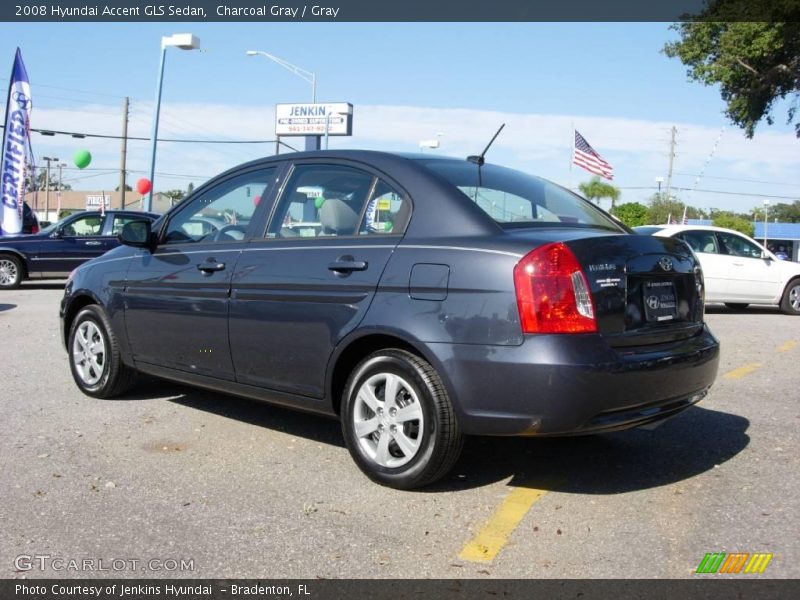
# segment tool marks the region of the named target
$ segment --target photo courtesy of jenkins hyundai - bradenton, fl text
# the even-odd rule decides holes
[[[62,331],[75,383],[88,395],[105,398],[123,395],[141,373],[341,419],[346,445],[359,468],[377,483],[403,489],[422,487],[443,477],[457,460],[465,435],[550,436],[589,434],[655,424],[690,408],[705,396],[717,373],[720,345],[704,323],[704,282],[699,262],[689,246],[679,239],[636,234],[587,200],[543,179],[484,162],[483,155],[465,159],[351,150],[289,153],[244,164],[210,180],[157,221],[126,222],[120,237],[123,245],[78,267],[69,277],[61,307]],[[207,227],[208,219],[219,219],[223,227]]]

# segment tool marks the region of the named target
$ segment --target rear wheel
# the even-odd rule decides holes
[[[783,296],[780,306],[781,310],[786,314],[793,315],[800,315],[800,278],[790,281],[785,290]]]
[[[23,277],[23,268],[21,262],[16,256],[5,254],[0,256],[0,289],[12,289],[19,286]]]
[[[85,394],[99,398],[111,398],[122,394],[132,386],[136,374],[134,370],[124,364],[121,359],[118,342],[105,315],[97,305],[89,305],[79,312],[71,325],[68,346],[71,371],[76,384]]]
[[[725,303],[725,307],[726,306],[731,309],[737,310],[741,310],[745,309],[750,305],[746,303]]]
[[[438,480],[450,470],[458,458],[463,440],[451,403],[440,378],[432,366],[416,355],[400,349],[388,349],[371,354],[355,368],[346,385],[342,411],[342,423],[345,440],[352,457],[362,471],[374,481],[397,489],[414,489]]]

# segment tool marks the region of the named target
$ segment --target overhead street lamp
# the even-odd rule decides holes
[[[440,146],[440,138],[444,135],[441,131],[436,133],[436,138],[434,139],[423,140],[419,141],[419,147],[421,154],[425,148],[432,149],[438,149]]]
[[[245,52],[247,56],[255,56],[260,55],[269,59],[283,67],[304,80],[312,84],[312,103],[316,103],[316,74],[301,68],[272,54],[263,51],[255,50],[249,50]]]
[[[316,104],[316,74],[306,70],[270,53],[257,50],[246,50],[246,56],[262,56],[276,63],[312,85],[312,96],[311,103]],[[306,142],[306,150],[319,150],[319,135],[305,136]],[[276,145],[276,154],[279,149],[279,142]]]
[[[166,52],[168,47],[175,47],[184,50],[200,49],[200,40],[192,34],[186,33],[162,37],[161,44],[161,54],[155,102],[154,115],[151,137],[151,157],[149,173],[149,178],[151,185],[151,189],[147,196],[145,204],[145,211],[152,211],[152,198],[154,191],[154,179],[156,156],[158,127],[159,123],[160,109]]]

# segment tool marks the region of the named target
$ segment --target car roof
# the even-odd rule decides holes
[[[735,233],[741,235],[747,235],[735,230],[715,226],[683,224],[672,225],[660,225],[646,226],[649,227],[658,227],[662,228],[656,233],[674,233],[682,231],[692,230],[713,231],[731,233]]]

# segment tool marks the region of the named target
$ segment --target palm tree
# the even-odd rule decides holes
[[[593,177],[590,181],[579,184],[579,189],[587,199],[599,204],[598,200],[604,198],[611,198],[611,207],[613,210],[620,195],[620,190],[614,186],[601,181],[599,177]]]

